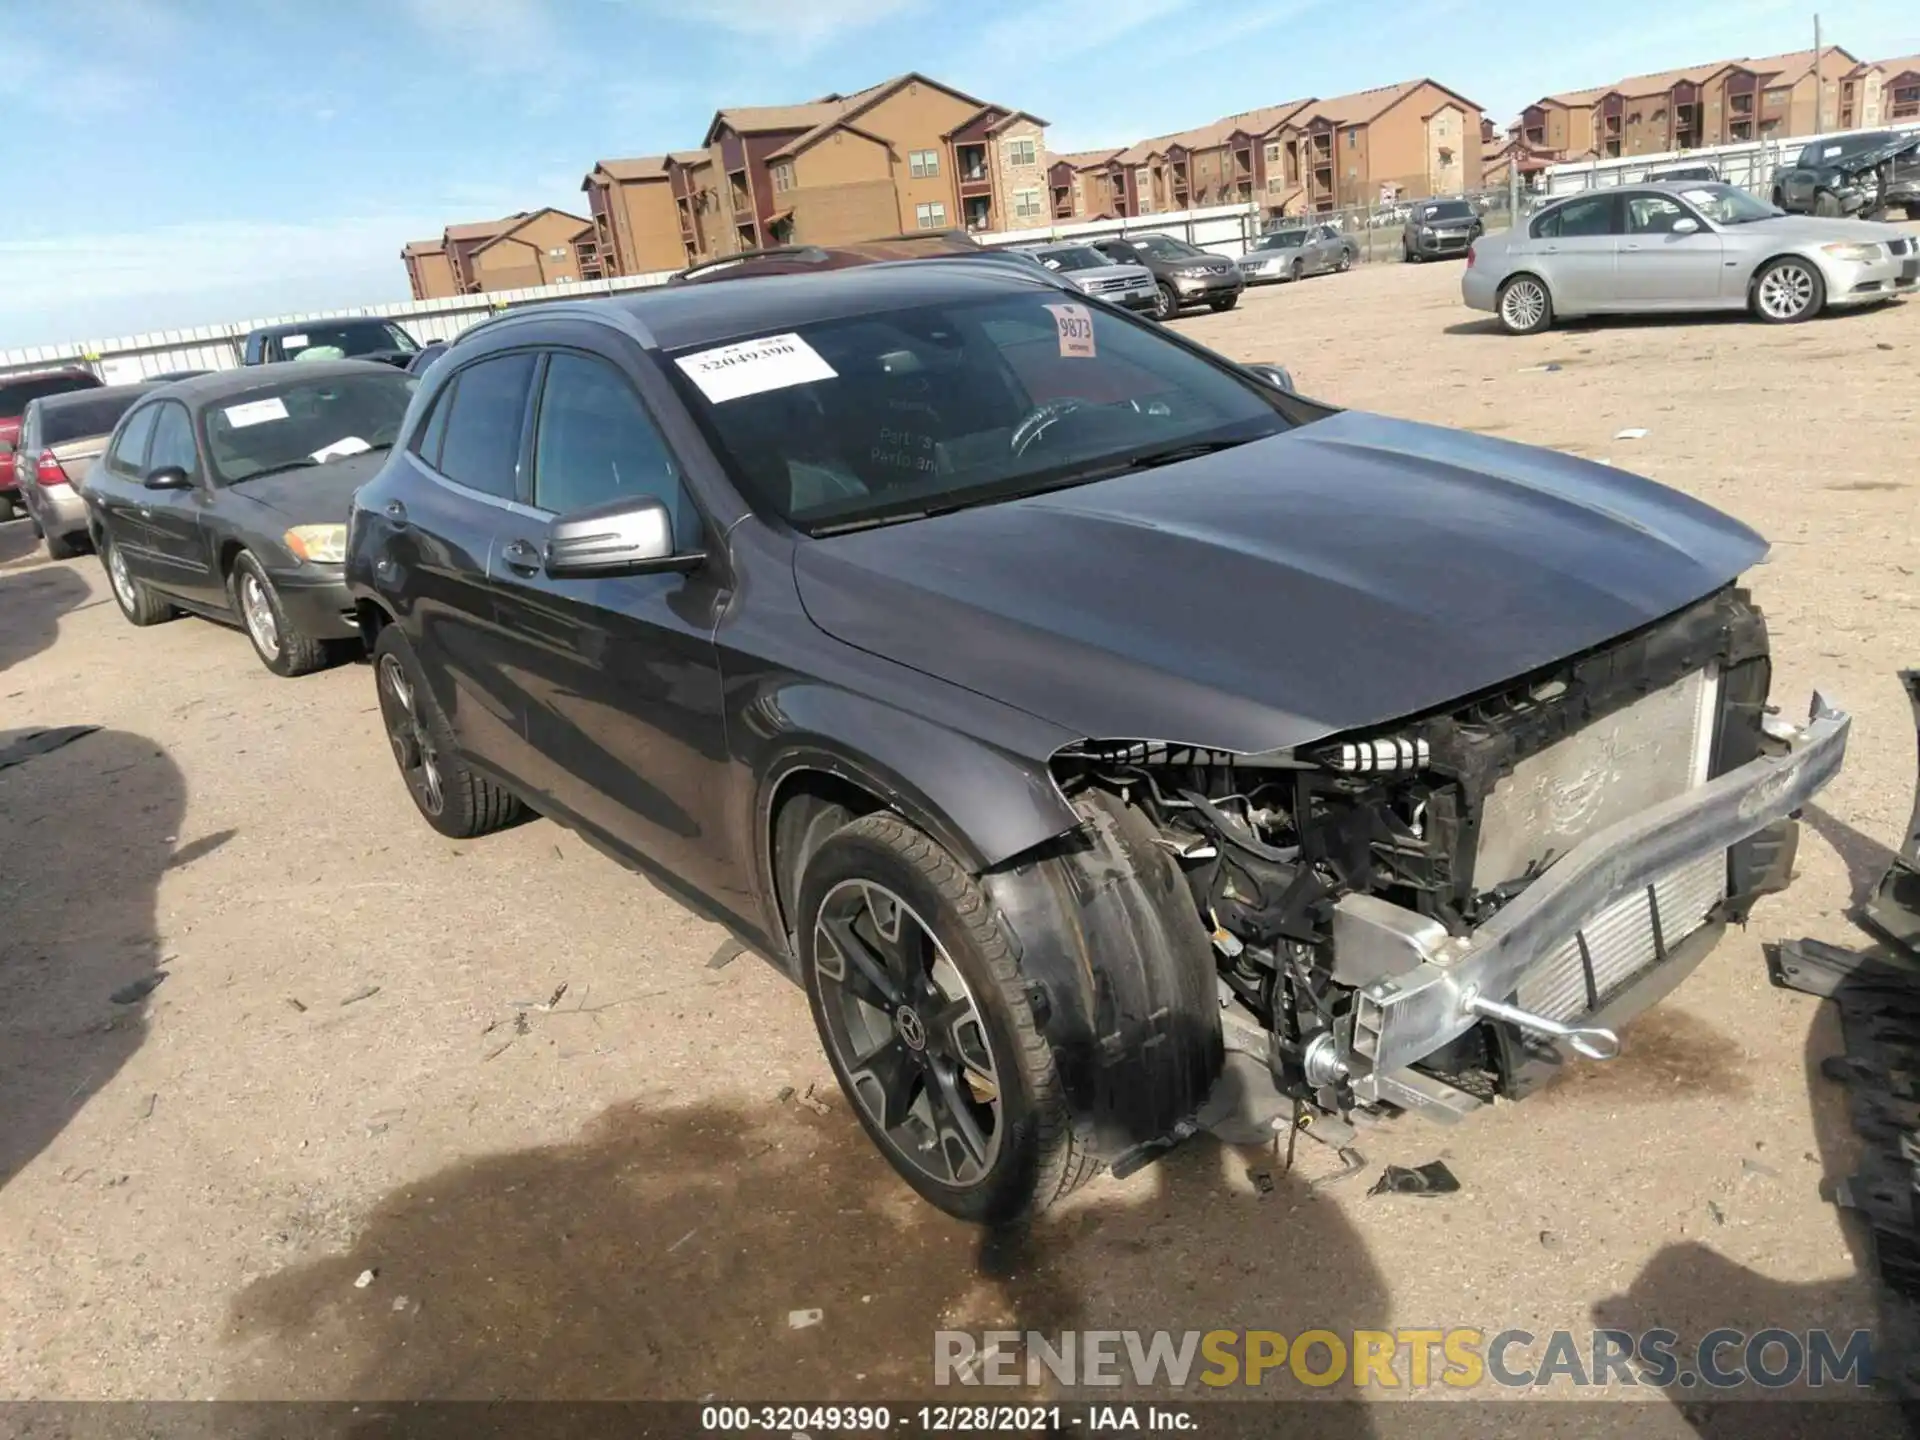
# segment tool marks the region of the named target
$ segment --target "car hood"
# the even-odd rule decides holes
[[[1801,245],[1848,242],[1857,243],[1883,242],[1907,238],[1908,231],[1894,225],[1857,219],[1788,215],[1781,215],[1742,224],[1720,227],[1723,234],[1733,238],[1748,236],[1769,246],[1778,244]]]
[[[1050,272],[1081,284],[1115,280],[1139,281],[1152,279],[1152,274],[1144,265],[1114,263],[1105,266]]]
[[[1701,503],[1631,474],[1549,451],[1364,413],[1344,412],[1292,432],[1191,461],[1020,500],[803,543],[794,562],[800,597],[815,624],[846,643],[999,700],[1088,738],[1147,739],[1244,752],[1280,749],[1436,709],[1629,633],[1715,591],[1765,555],[1766,543],[1745,526]]]
[[[1920,130],[1892,138],[1874,147],[1835,159],[1831,162],[1832,168],[1851,174],[1871,169],[1891,159],[1920,150]]]
[[[346,523],[353,493],[379,472],[388,457],[386,451],[375,451],[340,458],[320,465],[238,482],[226,488],[234,494],[275,513],[286,525]]]

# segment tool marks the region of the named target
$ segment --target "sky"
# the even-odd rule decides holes
[[[550,205],[583,212],[582,178],[596,160],[696,147],[719,106],[791,103],[916,69],[979,97],[1043,116],[1054,151],[1121,145],[1261,105],[1431,76],[1505,121],[1538,95],[1711,60],[1811,47],[1813,11],[1777,0],[1616,0],[1598,7],[1500,0],[624,0],[0,0],[0,350],[409,298],[399,248],[452,224]],[[1866,59],[1920,53],[1920,4],[1912,0],[1824,0],[1824,39]]]

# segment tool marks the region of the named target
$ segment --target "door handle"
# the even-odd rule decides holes
[[[539,549],[525,540],[516,539],[505,545],[501,553],[502,562],[515,573],[526,575],[537,573],[542,567],[543,563]]]
[[[384,508],[384,512],[388,520],[397,528],[405,528],[408,523],[406,506],[399,500],[395,499],[389,501]]]

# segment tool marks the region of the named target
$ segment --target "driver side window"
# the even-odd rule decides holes
[[[670,450],[631,384],[611,365],[600,359],[559,351],[549,357],[537,418],[534,451],[533,505],[560,515],[623,499],[655,498],[668,508],[677,545],[690,549],[697,545],[700,527]]]
[[[146,467],[148,473],[163,468],[178,467],[190,477],[197,477],[199,472],[197,450],[188,413],[185,407],[177,403],[167,403],[159,407]]]
[[[1672,234],[1676,223],[1687,216],[1686,211],[1675,201],[1661,195],[1638,195],[1627,198],[1628,234]]]

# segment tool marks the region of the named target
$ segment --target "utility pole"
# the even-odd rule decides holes
[[[1816,84],[1814,126],[1814,134],[1824,134],[1824,87],[1822,38],[1820,18],[1817,12],[1813,16],[1814,26],[1814,49],[1815,59],[1814,72]]]

